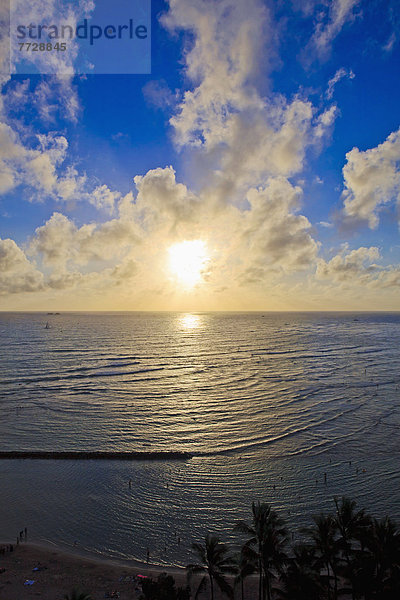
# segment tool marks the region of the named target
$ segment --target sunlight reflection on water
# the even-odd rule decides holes
[[[0,338],[2,342],[0,406],[0,450],[42,450],[179,451],[193,453],[193,459],[182,461],[0,461],[1,506],[0,525],[2,536],[11,539],[27,524],[33,541],[47,541],[71,548],[77,539],[80,547],[93,554],[145,561],[148,546],[154,564],[185,564],[191,560],[191,542],[200,540],[207,530],[233,542],[232,523],[248,518],[252,500],[269,501],[296,529],[310,524],[311,515],[331,510],[334,495],[349,495],[377,516],[387,514],[400,519],[400,479],[398,434],[400,427],[398,393],[400,366],[400,314],[276,313],[182,313],[62,314],[50,317],[45,314],[0,313]]]
[[[200,316],[195,314],[187,313],[189,314],[183,314],[185,315],[179,317],[178,322],[180,327],[186,330],[190,331],[196,329],[201,325],[202,321]]]

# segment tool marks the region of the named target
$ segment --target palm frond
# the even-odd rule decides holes
[[[196,564],[190,564],[185,566],[189,576],[200,573],[204,573],[206,569],[206,567],[202,565]]]
[[[222,575],[218,574],[214,574],[214,579],[216,583],[220,590],[230,598],[233,598],[233,590],[231,586]]]
[[[207,579],[204,575],[200,581],[194,596],[195,600],[197,600],[197,599],[201,592],[205,590],[207,586]]]

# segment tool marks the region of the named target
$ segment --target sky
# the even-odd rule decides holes
[[[0,310],[183,310],[400,310],[400,4],[395,0],[169,0],[153,0],[151,10],[151,74],[77,75],[73,69],[61,75],[10,75],[7,1],[0,0],[1,51],[0,142]],[[31,9],[54,11],[58,0],[35,0]],[[76,8],[93,9],[96,0],[81,0],[72,5]]]

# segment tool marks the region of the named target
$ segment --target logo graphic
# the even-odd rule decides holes
[[[10,72],[17,74],[54,74],[63,75],[86,74],[151,74],[151,0],[40,0],[36,3],[29,0],[11,0],[10,9]]]

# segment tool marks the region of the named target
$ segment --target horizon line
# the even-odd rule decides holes
[[[110,309],[100,310],[64,310],[60,309],[48,310],[12,310],[0,309],[0,313],[15,313],[44,314],[47,316],[59,316],[63,314],[94,313],[102,314],[107,313],[170,313],[221,313],[266,313],[270,314],[277,313],[361,313],[365,314],[378,313],[400,313],[400,309],[377,310],[367,309],[354,309],[342,310],[338,309],[332,310],[327,309],[323,310],[301,309],[286,310],[260,309],[236,310],[235,309],[217,310],[171,310],[165,309],[143,310],[114,310]]]

